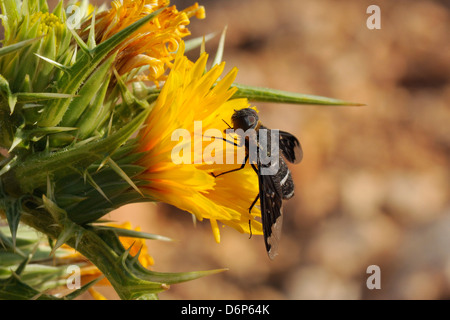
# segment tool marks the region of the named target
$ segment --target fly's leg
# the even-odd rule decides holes
[[[240,146],[242,146],[233,141],[227,140],[226,138],[220,137],[214,137],[214,138],[221,139],[226,142],[238,147]],[[203,136],[207,138],[212,138],[211,136]]]
[[[252,203],[249,209],[249,214],[251,214],[251,211],[254,206],[258,200],[260,196],[259,194],[258,194]],[[252,236],[252,232],[251,223],[252,219],[249,219],[249,229],[250,233],[249,240]]]
[[[227,171],[221,173],[216,175],[217,174],[211,173],[211,175],[215,178],[224,174],[233,172],[238,171],[244,168],[247,161],[249,157],[246,155],[244,162],[241,166],[241,167]],[[231,144],[235,146],[240,146],[240,145],[233,141],[230,141],[225,138],[221,137],[220,138],[226,142]]]
[[[252,208],[253,208],[260,196],[259,192],[258,194],[252,203],[249,209],[249,213],[251,213]],[[259,174],[259,173],[258,169],[256,165],[252,163],[251,165],[254,171],[258,174]]]
[[[251,214],[251,211],[254,206],[260,197],[260,196],[259,192],[258,194],[254,200],[249,208],[249,214]],[[257,166],[255,164],[251,164],[252,167],[254,171],[258,174],[259,174],[259,172]],[[251,219],[250,218],[249,221],[249,229],[250,233],[249,240],[252,236],[251,221]]]
[[[248,153],[245,157],[244,162],[239,168],[234,169],[227,171],[221,173],[216,175],[217,174],[211,173],[212,176],[216,178],[222,175],[233,172],[241,170],[244,168],[249,158],[249,157]]]

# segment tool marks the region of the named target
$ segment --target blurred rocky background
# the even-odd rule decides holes
[[[279,256],[273,261],[268,260],[261,235],[249,237],[230,228],[223,228],[221,243],[216,245],[208,222],[199,222],[194,226],[190,215],[168,206],[152,204],[126,206],[110,215],[109,219],[130,220],[145,231],[161,234],[177,240],[172,243],[148,241],[149,250],[156,260],[153,270],[168,272],[203,270],[227,267],[229,271],[174,286],[160,295],[160,299],[450,299],[450,7],[448,1],[416,0],[377,1],[355,0],[341,1],[245,0],[210,0],[198,2],[206,7],[207,19],[193,20],[189,28],[195,36],[221,31],[228,26],[224,56],[228,68],[239,67],[237,83],[268,87],[365,103],[365,107],[333,107],[257,104],[264,124],[272,128],[279,128],[297,135],[302,144],[305,158],[301,164],[290,166],[296,186],[296,196],[286,204]],[[367,7],[377,4],[381,10],[381,30],[367,29]],[[381,289],[369,290],[366,285],[369,265],[379,265],[381,274]],[[218,37],[206,44],[207,51],[214,55],[218,42]],[[195,1],[173,1],[181,10]],[[114,294],[102,290],[108,298],[115,299]]]

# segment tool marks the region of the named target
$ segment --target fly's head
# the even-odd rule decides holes
[[[246,108],[239,110],[235,110],[234,115],[233,113],[232,120],[233,128],[234,130],[241,129],[245,131],[249,129],[256,129],[258,125],[259,119],[257,114],[255,110],[250,108]]]

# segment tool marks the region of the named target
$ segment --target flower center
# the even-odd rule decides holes
[[[51,31],[49,30],[54,29],[55,34],[60,34],[64,26],[63,22],[55,15],[51,13],[45,12],[46,13],[40,12],[35,12],[31,17],[31,23],[32,25],[37,22],[39,22],[38,29],[38,35],[46,35]]]

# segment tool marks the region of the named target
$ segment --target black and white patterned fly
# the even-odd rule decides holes
[[[302,159],[303,155],[301,146],[296,137],[289,133],[284,131],[278,131],[279,142],[278,145],[280,153],[277,162],[276,171],[271,174],[263,174],[264,170],[269,170],[272,164],[262,162],[263,156],[270,157],[272,148],[277,146],[276,141],[272,141],[272,131],[262,125],[255,110],[248,108],[235,111],[232,117],[233,130],[241,129],[247,132],[248,129],[254,129],[255,135],[246,135],[243,142],[245,146],[245,159],[241,167],[214,175],[216,177],[224,174],[243,169],[249,159],[249,149],[257,150],[256,164],[250,162],[253,169],[258,174],[259,186],[259,192],[249,209],[249,213],[260,198],[261,216],[265,244],[268,255],[270,259],[274,259],[277,254],[279,240],[281,234],[283,213],[282,210],[283,200],[287,200],[293,197],[294,193],[294,183],[290,172],[282,156],[288,161],[292,163],[299,163]],[[263,130],[266,134],[265,143],[261,144],[260,134]],[[235,145],[239,144],[223,139],[226,141]]]

